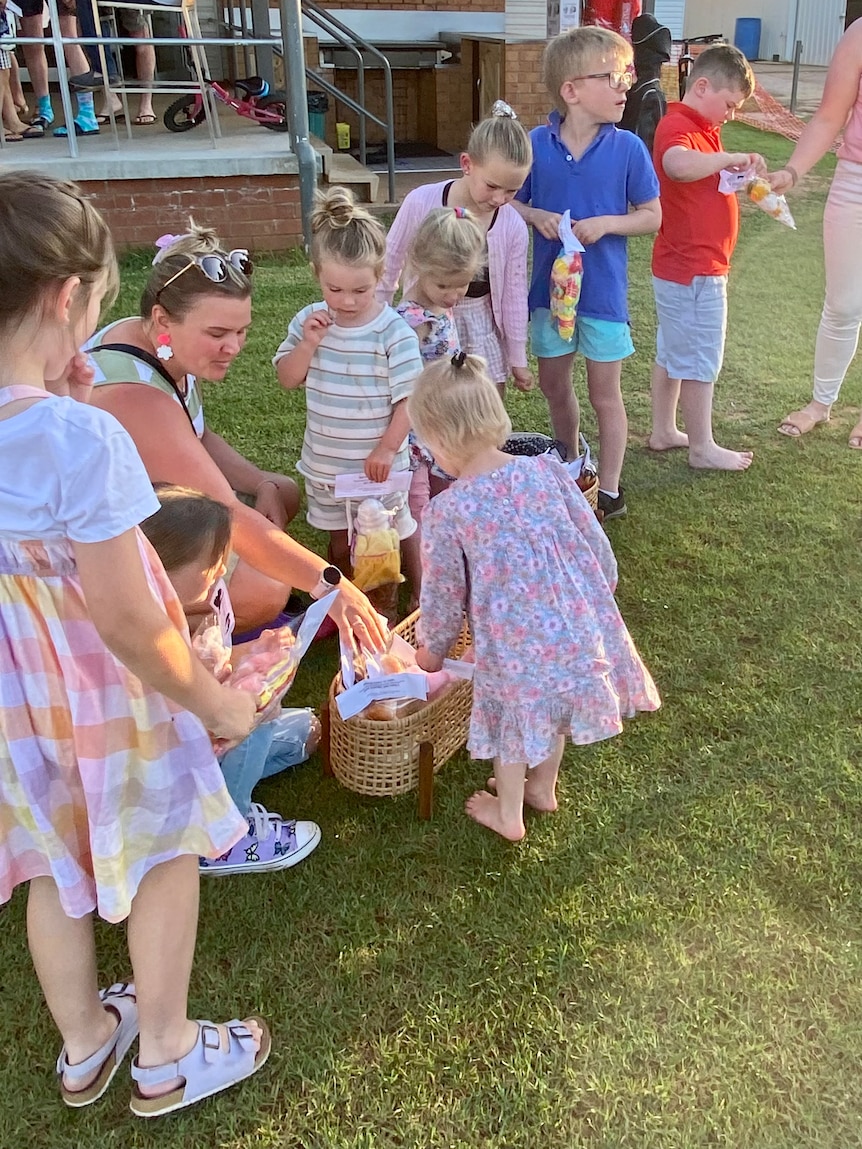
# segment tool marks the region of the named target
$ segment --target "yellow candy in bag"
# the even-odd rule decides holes
[[[584,249],[572,231],[570,211],[566,210],[560,222],[559,233],[563,248],[552,265],[550,292],[550,307],[551,317],[561,338],[570,343],[574,335],[578,303],[580,298],[583,275],[583,265],[582,254]]]

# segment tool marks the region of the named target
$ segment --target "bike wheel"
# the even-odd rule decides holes
[[[165,110],[163,118],[165,126],[172,132],[179,133],[190,130],[204,121],[206,117],[206,112],[203,105],[198,107],[198,97],[192,94],[181,96]]]
[[[289,130],[289,125],[287,120],[286,95],[284,91],[276,91],[258,100],[256,106],[260,109],[266,109],[270,114],[275,113],[281,116],[280,120],[258,120],[261,126],[274,131],[285,132]]]

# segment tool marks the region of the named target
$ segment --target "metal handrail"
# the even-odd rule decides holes
[[[358,113],[360,118],[360,155],[364,164],[364,141],[365,119],[369,118],[386,130],[386,139],[389,203],[395,202],[394,102],[391,64],[385,54],[312,0],[301,0],[302,12],[310,21],[329,34],[339,43],[353,51],[360,49],[376,57],[381,63],[384,74],[386,109],[386,119],[385,123],[368,110],[339,90],[336,86],[324,81],[320,75],[306,66],[306,75]],[[360,103],[364,100],[364,62],[360,54],[358,92]]]

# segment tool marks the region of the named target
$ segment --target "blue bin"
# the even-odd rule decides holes
[[[738,18],[735,23],[734,44],[746,57],[749,61],[758,60],[760,53],[760,46],[762,23],[761,18]]]

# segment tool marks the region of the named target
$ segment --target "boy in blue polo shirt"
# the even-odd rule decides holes
[[[543,63],[544,81],[556,105],[546,125],[532,130],[533,162],[530,175],[516,196],[515,205],[534,230],[533,269],[529,300],[532,350],[538,359],[539,385],[548,403],[554,436],[565,444],[572,458],[578,453],[579,410],[571,379],[576,351],[585,357],[589,398],[598,419],[600,504],[606,519],[624,516],[627,508],[619,481],[627,443],[627,419],[620,386],[622,360],[633,353],[627,302],[627,236],[656,233],[661,221],[658,181],[647,149],[637,135],[617,129],[633,79],[631,47],[620,35],[597,27],[581,27],[556,36],[546,47]],[[550,318],[550,282],[553,263],[561,248],[558,224],[565,210],[570,209],[575,233],[585,247],[583,280],[573,341],[567,343],[559,335]]]

